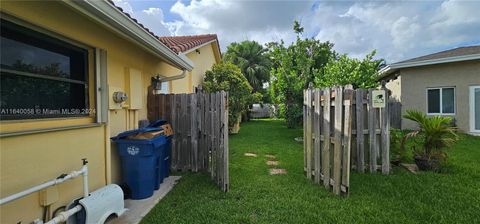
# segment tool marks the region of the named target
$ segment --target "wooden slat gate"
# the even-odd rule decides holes
[[[373,173],[378,170],[377,161],[381,161],[381,169],[383,174],[388,174],[390,169],[389,150],[389,133],[390,123],[388,102],[384,108],[373,108],[371,96],[374,89],[354,89],[350,86],[320,89],[307,89],[304,93],[304,168],[307,178],[312,179],[317,183],[323,184],[327,189],[331,189],[335,194],[348,193],[351,167],[360,172],[364,172],[366,167]],[[384,89],[388,98],[389,98],[388,90]]]
[[[212,179],[223,191],[227,192],[229,187],[228,156],[228,93],[221,91],[222,92],[208,93],[201,92],[189,94],[158,94],[156,95],[149,93],[148,98],[148,119],[152,121],[160,119],[164,119],[171,123],[173,129],[175,134],[172,143],[172,155],[171,169],[182,171],[205,171],[209,172]]]

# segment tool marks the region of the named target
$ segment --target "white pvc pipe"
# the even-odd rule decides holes
[[[88,169],[87,165],[83,165],[81,170],[83,174],[83,192],[84,198],[88,197],[89,196],[88,185]]]
[[[69,217],[82,210],[84,208],[80,205],[78,205],[66,211],[58,213],[60,214],[58,215],[49,221],[44,224],[56,224],[64,222],[66,222]]]
[[[36,186],[15,194],[8,196],[4,198],[0,199],[0,205],[2,205],[9,202],[20,198],[26,196],[30,194],[44,189],[64,182],[68,180],[76,177],[83,174],[84,176],[83,182],[84,192],[84,197],[88,197],[88,169],[86,165],[84,165],[80,171],[73,171],[69,174],[62,178],[60,178],[54,179],[42,184]]]

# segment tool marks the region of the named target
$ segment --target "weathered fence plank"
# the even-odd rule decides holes
[[[336,194],[340,194],[341,174],[341,167],[342,163],[341,152],[342,144],[341,146],[342,138],[342,125],[343,115],[342,117],[343,109],[343,90],[340,86],[335,89],[335,98],[334,103],[335,107],[334,118],[334,139],[333,144],[334,142],[333,159],[333,182],[334,180],[333,192]]]
[[[312,96],[312,91],[313,90],[310,89],[306,90],[307,109],[306,116],[307,123],[306,130],[306,136],[307,134],[305,141],[307,148],[307,163],[306,168],[307,166],[307,170],[306,172],[307,178],[311,179],[312,177],[312,136]]]
[[[342,155],[342,180],[341,182],[342,192],[348,193],[350,173],[350,161],[351,145],[352,137],[351,139],[352,127],[351,129],[352,123],[352,111],[351,106],[352,108],[353,92],[353,87],[348,85],[345,89],[343,98],[344,98],[343,104],[344,106],[344,118],[343,139],[342,144],[343,148]]]
[[[382,160],[382,174],[388,174],[390,168],[389,159],[389,132],[390,122],[388,105],[384,108],[379,109],[378,102],[373,106],[372,93],[374,89],[365,90],[361,89],[354,90],[350,84],[344,88],[340,87],[320,89],[308,89],[304,91],[304,168],[306,177],[311,179],[313,175],[316,183],[322,182],[327,189],[332,189],[335,194],[348,193],[350,185],[350,171],[352,166],[360,172],[364,172],[367,160],[370,173],[377,172],[377,158]],[[387,93],[384,98],[390,99]],[[365,140],[365,135],[368,135],[368,140]],[[355,154],[351,154],[355,147]]]
[[[362,89],[357,89],[356,92],[356,137],[357,143],[356,141],[357,148],[356,146],[357,154],[357,162],[356,166],[357,170],[358,171],[363,173],[365,169],[364,162],[365,161],[364,156],[364,137],[365,137],[363,133],[364,127],[364,90]]]
[[[380,109],[381,113],[381,137],[382,167],[382,174],[387,175],[385,174],[389,174],[390,168],[390,156],[389,152],[390,144],[390,139],[389,134],[390,126],[389,109],[389,105],[388,101],[389,97],[389,92],[386,88],[382,88],[385,90],[386,96],[386,101],[385,108]]]
[[[377,109],[373,108],[372,95],[373,90],[371,88],[368,93],[368,119],[369,141],[369,152],[370,158],[369,162],[370,172],[376,172],[377,166],[377,159],[376,154],[377,156],[376,147],[376,134],[377,136],[376,129],[376,110]]]
[[[330,108],[331,96],[331,90],[328,88],[323,91],[324,95],[323,100],[324,98],[323,113],[323,139],[322,158],[322,164],[323,182],[324,186],[328,189],[330,189],[330,112],[331,106]]]
[[[321,154],[320,133],[321,127],[320,129],[321,121],[321,90],[317,90],[319,91],[314,91],[313,100],[314,98],[314,123],[313,127],[314,139],[314,144],[313,149],[314,153],[314,178],[316,183],[320,183],[321,177],[320,178],[321,170]]]
[[[224,191],[228,191],[229,182],[228,161],[228,94],[224,92],[212,93],[205,93],[200,90],[196,93],[190,94],[164,94],[154,95],[149,92],[147,101],[148,103],[148,116],[149,120],[164,119],[170,122],[175,133],[172,141],[171,168],[175,170],[199,172],[197,171],[208,171],[213,181]]]

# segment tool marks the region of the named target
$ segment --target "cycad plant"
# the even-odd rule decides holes
[[[418,164],[419,160],[423,161],[427,165],[426,169],[436,169],[436,166],[446,158],[446,154],[443,150],[455,142],[458,137],[455,132],[457,130],[452,125],[452,117],[433,116],[429,117],[423,113],[415,110],[408,110],[404,118],[411,120],[417,123],[420,129],[411,132],[406,135],[406,138],[414,137],[416,136],[421,137],[422,147],[414,153],[417,155],[415,159],[420,169],[422,164]]]

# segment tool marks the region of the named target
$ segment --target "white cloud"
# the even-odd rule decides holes
[[[168,29],[164,22],[164,15],[162,9],[153,7],[137,11],[134,10],[129,2],[125,0],[114,0],[115,5],[121,7],[125,12],[129,13],[132,17],[136,19],[154,33],[159,36],[168,36],[172,34]]]
[[[335,50],[359,57],[363,56],[371,50],[376,48],[378,56],[386,58],[388,62],[394,62],[400,60],[454,47],[466,43],[480,43],[480,18],[478,14],[480,10],[480,2],[462,2],[456,1],[434,2],[357,2],[340,7],[331,2],[324,2],[319,5],[312,20],[312,24],[322,27],[316,37],[322,40],[329,40],[335,43]]]
[[[130,4],[127,0],[113,0],[114,4],[119,7],[122,8],[123,11],[129,13],[129,14],[133,14],[134,13],[132,8]]]
[[[235,41],[250,40],[255,40],[262,43],[284,39],[291,42],[294,38],[292,30],[293,21],[296,19],[301,19],[302,14],[308,12],[313,2],[311,1],[280,1],[276,2],[268,1],[232,1],[206,0],[202,1],[194,0],[189,4],[185,4],[179,1],[174,4],[170,11],[180,16],[183,20],[167,23],[174,35],[188,35],[195,34],[214,33],[218,34],[223,50],[230,43]]]
[[[480,44],[480,1],[373,1],[369,2],[361,1],[284,1],[214,0],[192,0],[189,4],[178,1],[169,9],[149,8],[135,10],[131,7],[135,3],[131,0],[115,0],[115,4],[121,7],[158,35],[191,35],[211,33],[218,34],[223,51],[229,43],[245,40],[255,40],[261,43],[284,40],[288,44],[296,39],[291,26],[294,20],[299,20],[305,28],[305,36],[309,37],[313,36],[323,41],[329,40],[334,43],[337,51],[356,57],[362,57],[373,49],[377,49],[377,55],[387,59],[387,63],[467,44]],[[166,22],[164,13],[176,14],[179,19]]]

